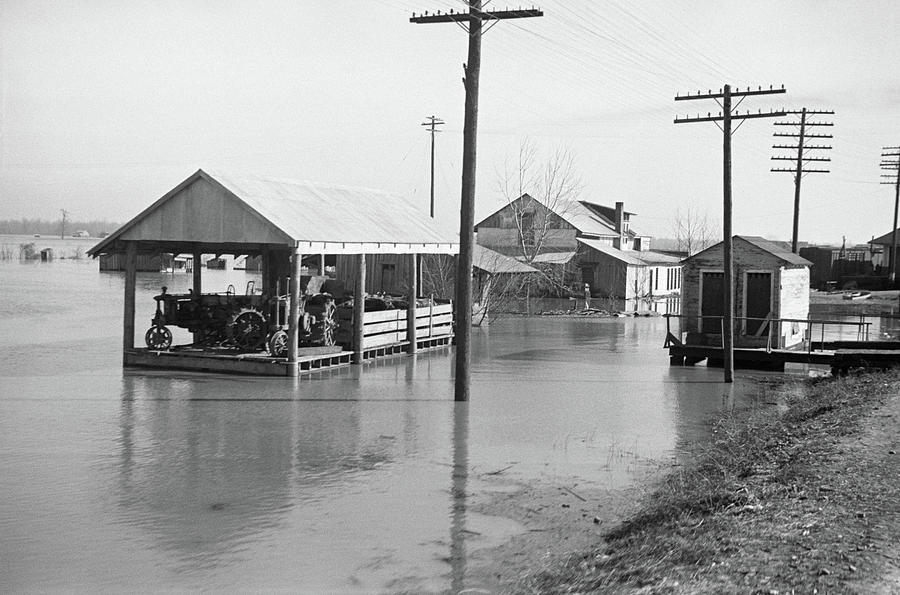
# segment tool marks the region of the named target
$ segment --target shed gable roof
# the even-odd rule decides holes
[[[766,253],[785,264],[792,266],[810,266],[813,264],[806,259],[792,252],[781,245],[757,236],[750,236],[734,235],[733,240],[745,242]],[[721,252],[723,249],[723,242],[719,242],[692,256],[684,260],[683,263],[689,263],[702,255],[705,256],[712,252]]]

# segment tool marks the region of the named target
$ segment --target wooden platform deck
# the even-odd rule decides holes
[[[814,364],[830,366],[833,373],[845,373],[852,368],[872,368],[883,369],[900,366],[900,349],[888,343],[883,345],[878,342],[858,342],[863,344],[846,347],[836,343],[826,344],[824,349],[808,350],[767,350],[763,348],[734,348],[733,353],[735,368],[759,369],[783,371],[786,363]],[[692,365],[706,360],[709,366],[721,366],[723,361],[723,349],[719,347],[672,344],[668,346],[671,366]]]
[[[132,367],[263,376],[298,376],[305,373],[351,365],[353,352],[339,348],[301,348],[295,371],[286,358],[275,358],[266,353],[236,353],[223,350],[206,350],[182,346],[171,350],[161,351],[138,348],[125,350],[123,354],[123,365]],[[371,347],[364,350],[364,359],[369,360],[408,352],[409,344],[405,342]],[[436,337],[424,338],[417,341],[418,350],[423,351],[450,346],[453,334]]]

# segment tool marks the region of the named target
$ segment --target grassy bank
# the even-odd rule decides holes
[[[900,531],[899,483],[896,427],[900,417],[900,376],[896,373],[862,375],[843,379],[791,380],[774,390],[777,403],[727,415],[714,423],[712,439],[697,445],[691,463],[670,473],[647,498],[639,513],[606,534],[596,550],[567,556],[564,561],[527,577],[520,587],[535,592],[763,593],[818,592],[900,592],[900,582],[884,589],[885,581],[900,581],[894,543]]]

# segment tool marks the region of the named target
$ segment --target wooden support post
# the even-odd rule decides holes
[[[733,383],[734,357],[733,353],[734,327],[734,283],[732,221],[732,195],[731,114],[731,90],[730,85],[724,85],[723,110],[723,211],[723,249],[724,283],[725,288],[724,297],[723,360],[724,382]]]
[[[302,255],[299,248],[294,247],[291,260],[290,295],[288,354],[289,376],[296,376],[298,372],[297,366],[298,352],[298,344],[300,317],[300,283]]]
[[[416,306],[417,292],[417,264],[418,254],[412,254],[408,256],[409,262],[409,288],[408,299],[407,322],[407,339],[409,344],[408,353],[413,354],[417,352]]]
[[[273,292],[270,290],[271,278],[269,267],[270,251],[267,246],[260,251],[260,267],[261,279],[262,293],[268,296],[272,296]]]
[[[136,279],[137,257],[137,245],[133,242],[128,242],[126,252],[125,269],[124,307],[123,324],[123,350],[134,349],[135,317]]]
[[[194,248],[192,255],[192,262],[193,260],[192,271],[193,285],[192,290],[194,297],[199,305],[200,296],[202,292],[202,253],[199,248]],[[196,345],[203,341],[203,333],[199,330],[193,333],[193,340]]]
[[[364,327],[364,318],[366,271],[366,259],[365,254],[359,254],[357,261],[357,276],[354,291],[353,326],[353,337],[352,341],[353,359],[353,364],[362,364],[364,357],[363,349]]]
[[[319,255],[319,273],[318,271],[319,276],[324,276],[326,275],[325,270],[326,266],[325,261],[325,255],[324,253]]]

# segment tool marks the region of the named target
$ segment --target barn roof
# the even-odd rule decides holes
[[[527,193],[519,197],[516,201],[533,200],[551,211],[576,229],[580,234],[588,236],[617,236],[614,219],[615,209],[584,200],[561,201],[551,206]],[[476,228],[482,226],[492,217],[499,212],[511,206],[507,204],[476,224]],[[630,228],[626,233],[629,237],[640,235]],[[625,213],[629,215],[635,215],[631,212]]]
[[[403,198],[376,190],[240,175],[219,171],[206,172],[202,168],[90,250],[91,256],[123,251],[126,242],[137,242],[143,249],[173,252],[189,252],[194,245],[216,247],[218,252],[248,253],[272,245],[296,247],[302,252],[336,254],[377,253],[458,253],[458,234],[438,227],[425,213]]]
[[[789,248],[782,244],[778,243],[756,236],[734,235],[733,239],[747,242],[760,249],[771,254],[780,260],[792,266],[810,266],[813,264],[806,259],[792,252]],[[684,261],[691,261],[699,255],[715,250],[722,251],[722,241],[692,256]]]
[[[473,266],[492,274],[527,274],[539,272],[530,266],[511,257],[504,255],[480,245],[476,244],[473,247]]]

